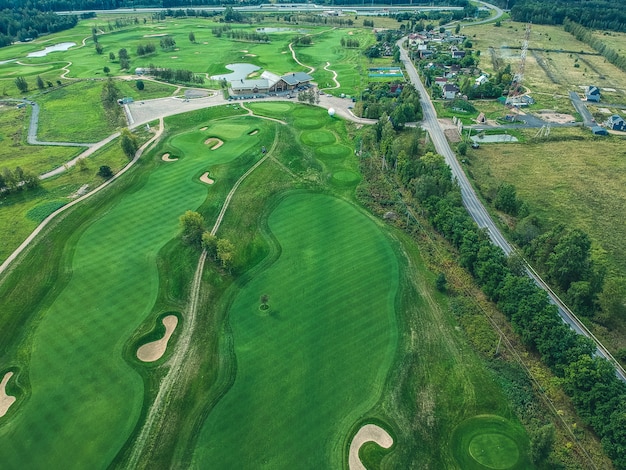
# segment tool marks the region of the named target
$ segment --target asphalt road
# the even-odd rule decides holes
[[[508,255],[514,252],[514,249],[503,236],[477,196],[450,146],[438,121],[434,107],[427,92],[420,79],[415,68],[402,44],[407,38],[403,38],[396,43],[400,47],[401,58],[411,82],[420,93],[420,99],[423,111],[423,126],[429,133],[437,152],[444,157],[460,187],[463,202],[469,213],[479,227],[486,229],[493,243],[498,246]],[[596,343],[598,355],[606,359],[615,366],[617,375],[621,380],[626,382],[626,372],[603,345],[568,308],[535,271],[530,265],[526,264],[526,271],[536,284],[547,292],[553,304],[557,306],[559,313],[563,320],[567,324],[576,332],[590,338]]]

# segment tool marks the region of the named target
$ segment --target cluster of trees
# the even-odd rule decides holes
[[[220,25],[222,26],[215,27],[211,29],[212,34],[217,37],[220,37],[225,33],[231,30],[233,26],[227,25]]]
[[[208,255],[215,260],[219,261],[223,268],[230,270],[233,266],[235,259],[235,246],[231,241],[225,238],[219,238],[207,231],[205,227],[205,223],[204,219],[200,213],[192,211],[187,211],[179,218],[181,229],[181,237],[183,242],[196,248],[206,250]]]
[[[122,150],[126,156],[130,159],[134,158],[136,152],[139,147],[136,137],[132,134],[128,128],[122,129],[120,143]]]
[[[368,88],[363,91],[361,99],[354,105],[354,113],[358,116],[373,119],[377,119],[386,114],[392,126],[396,129],[400,129],[408,122],[413,122],[422,119],[422,111],[419,99],[419,94],[411,84],[403,84],[384,82],[368,83]]]
[[[340,42],[342,47],[353,48],[358,48],[360,47],[360,43],[358,39],[350,38],[344,39],[346,38],[342,37]]]
[[[434,11],[426,12],[422,11],[408,12],[400,12],[391,16],[399,22],[406,22],[409,24],[404,28],[408,32],[417,32],[434,29],[433,21],[442,26],[452,21],[458,21],[468,17],[475,17],[478,13],[478,8],[469,2],[459,1],[457,5],[450,6],[462,6],[464,10],[446,11]]]
[[[152,43],[148,43],[146,44],[141,44],[137,46],[137,48],[136,52],[138,56],[142,56],[150,54],[156,52],[156,46]]]
[[[338,17],[320,16],[319,14],[307,13],[295,13],[293,14],[289,14],[283,15],[283,21],[297,24],[301,23],[322,24],[336,25],[340,27],[349,26],[354,26],[354,21],[349,18]]]
[[[292,40],[293,44],[297,46],[307,46],[312,44],[312,39],[310,35],[298,35],[300,36],[295,36]]]
[[[320,100],[319,96],[318,92],[317,94],[314,90],[305,90],[300,92],[299,92],[297,97],[298,101],[303,102],[307,102],[310,104],[318,104]]]
[[[165,81],[173,82],[192,83],[196,83],[200,84],[204,83],[204,76],[195,74],[193,71],[184,69],[176,69],[156,67],[151,63],[148,68],[150,72],[154,77],[159,78]]]
[[[175,39],[171,36],[165,36],[160,39],[160,47],[164,50],[170,50],[175,48],[176,44]]]
[[[9,168],[4,167],[0,176],[0,197],[23,190],[27,190],[37,188],[40,186],[40,181],[37,175],[24,170],[18,166],[13,172]]]
[[[566,19],[564,22],[564,29],[572,34],[578,40],[587,44],[606,58],[606,60],[613,64],[621,70],[626,72],[626,55],[621,54],[617,51],[606,44],[599,38],[594,36],[592,31],[582,25]]]
[[[225,26],[213,28],[212,33],[217,37],[225,36],[232,39],[244,41],[259,42],[266,43],[270,42],[270,38],[267,34],[254,31],[250,31],[238,29],[233,29],[225,25]]]
[[[601,29],[626,32],[626,12],[620,3],[613,0],[554,0],[547,2],[536,0],[517,0],[511,8],[511,17],[515,21],[557,25],[562,24],[567,20],[575,22],[592,29]]]
[[[50,12],[45,12],[30,6],[16,6],[14,2],[4,0],[0,5],[0,47],[11,45],[15,41],[23,41],[35,39],[43,34],[52,33],[69,29],[74,27],[78,21],[78,16],[72,15],[60,16]]]
[[[418,158],[398,158],[397,173],[400,181],[425,208],[428,219],[435,229],[449,240],[459,252],[459,263],[472,274],[488,297],[495,302],[528,347],[538,352],[542,359],[561,380],[565,390],[571,397],[580,417],[592,426],[601,439],[607,453],[619,468],[626,468],[626,384],[618,379],[611,364],[595,355],[595,344],[587,338],[577,334],[564,323],[545,292],[526,276],[515,258],[507,258],[500,248],[492,244],[487,233],[477,227],[463,206],[459,188],[453,181],[451,170],[440,155],[428,153]],[[585,251],[588,247],[584,236],[573,230],[562,235],[553,246],[553,252],[545,258],[555,280],[563,287],[575,285],[580,280],[575,270],[594,271],[588,257],[577,250]]]

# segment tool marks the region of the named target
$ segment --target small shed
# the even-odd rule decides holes
[[[608,135],[608,130],[600,126],[594,126],[590,128],[592,129],[591,130],[594,135],[601,135],[603,136]]]

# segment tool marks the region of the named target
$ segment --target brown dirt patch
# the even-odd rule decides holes
[[[12,396],[6,394],[6,385],[13,374],[13,372],[7,372],[0,383],[0,417],[4,416],[7,412],[11,405],[16,401],[16,397]]]
[[[460,142],[461,138],[456,128],[454,129],[446,129],[445,128],[444,133],[449,142],[456,143]]]
[[[204,144],[210,146],[211,150],[215,150],[222,146],[224,143],[221,139],[214,137],[212,137],[205,140]]]
[[[201,181],[206,184],[212,185],[214,182],[214,180],[209,177],[209,172],[205,172],[200,178],[200,182]]]
[[[136,354],[138,359],[144,362],[153,362],[161,358],[165,352],[167,347],[167,344],[178,323],[178,317],[174,315],[168,315],[163,318],[162,322],[166,329],[164,336],[160,339],[143,345],[139,347]]]
[[[538,117],[545,121],[549,123],[560,123],[558,124],[568,123],[573,121],[576,119],[572,115],[568,114],[558,113],[548,111],[538,112]]]
[[[166,153],[161,156],[162,160],[168,162],[174,162],[178,160],[178,158],[172,158],[170,157],[170,153]]]

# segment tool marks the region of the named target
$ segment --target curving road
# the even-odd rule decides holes
[[[403,46],[406,38],[402,38],[396,43],[400,49],[400,56],[411,82],[420,93],[420,99],[423,111],[423,126],[429,133],[437,152],[444,157],[460,187],[463,202],[469,213],[479,227],[486,229],[493,243],[501,248],[507,256],[515,251],[499,230],[478,197],[460,165],[446,138],[437,118],[436,112],[428,94],[419,77],[415,68]],[[573,330],[592,339],[596,344],[598,355],[606,359],[616,367],[616,373],[621,380],[626,382],[626,372],[605,347],[570,310],[528,263],[526,263],[526,271],[536,284],[547,292],[551,300],[557,307],[561,317]]]

